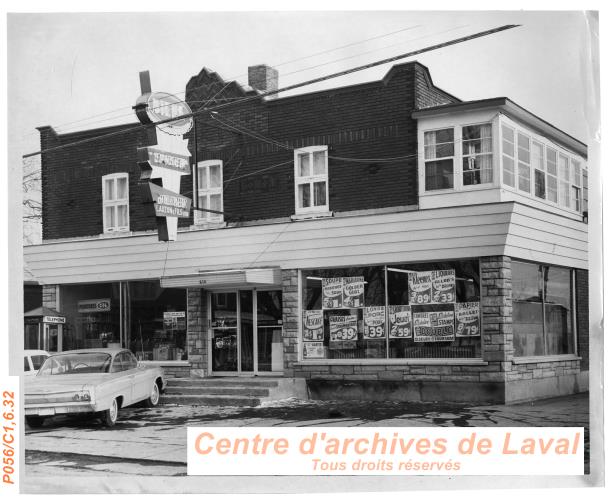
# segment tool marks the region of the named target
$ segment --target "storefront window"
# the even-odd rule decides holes
[[[303,271],[303,359],[354,359],[467,358],[480,357],[480,303],[478,260]]]
[[[573,317],[572,310],[572,271],[569,269],[516,261],[512,261],[513,326],[515,356],[538,356],[574,353]]]
[[[61,312],[66,318],[63,339],[63,350],[87,348],[118,347],[125,347],[131,350],[139,360],[154,361],[187,360],[186,337],[186,290],[161,288],[158,281],[134,282],[110,283],[66,286],[61,287]]]

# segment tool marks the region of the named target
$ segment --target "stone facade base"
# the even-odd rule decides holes
[[[509,404],[525,401],[569,395],[588,391],[588,371],[579,373],[563,375],[555,377],[550,377],[539,379],[514,381],[507,384],[506,389],[505,402]]]
[[[503,403],[505,396],[505,384],[501,382],[456,382],[444,381],[440,382],[430,381],[390,381],[368,380],[353,380],[349,381],[337,380],[309,379],[307,385],[311,399],[330,400],[354,400],[430,402],[437,401],[450,402]]]

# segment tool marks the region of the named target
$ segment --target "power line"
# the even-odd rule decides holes
[[[287,61],[271,65],[275,68],[290,64],[343,49],[371,41],[387,37],[396,34],[422,27],[419,25],[415,25],[391,32],[375,36],[330,49],[311,54]],[[120,108],[102,113],[78,120],[57,125],[56,129],[67,126],[92,120],[92,119],[132,108],[125,106]],[[228,79],[228,84],[240,77],[247,76],[247,73],[242,73]],[[107,121],[117,119],[126,116],[131,116],[131,113],[127,114],[122,114],[118,116],[109,118],[101,121]],[[182,90],[172,93],[175,95],[185,94],[186,90]],[[201,87],[192,88],[191,90],[196,90]],[[410,41],[418,40],[416,39]]]
[[[256,95],[245,97],[242,100],[220,104],[209,108],[203,108],[195,112],[187,113],[179,116],[161,120],[152,124],[140,125],[111,133],[49,148],[22,156],[25,158],[60,149],[72,146],[106,138],[130,131],[164,124],[193,117],[207,111],[213,111],[237,104],[240,104],[272,95],[283,92],[346,75],[399,60],[416,55],[472,40],[517,27],[520,25],[505,25],[500,27],[488,30],[427,47],[360,66],[303,82],[278,89],[264,92]]]

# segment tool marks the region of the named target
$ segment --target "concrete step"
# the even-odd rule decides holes
[[[249,387],[270,388],[278,386],[278,381],[273,379],[251,378],[218,378],[217,377],[200,379],[192,378],[173,378],[167,379],[168,387],[238,387]]]
[[[256,406],[260,405],[260,399],[255,397],[231,395],[203,395],[199,394],[195,395],[183,395],[163,394],[160,400],[160,404],[172,404],[196,406],[238,406],[243,407],[248,406]]]
[[[165,392],[166,394],[177,395],[234,395],[255,397],[256,396],[269,397],[269,388],[263,387],[241,386],[243,387],[223,386],[177,386],[169,385]]]

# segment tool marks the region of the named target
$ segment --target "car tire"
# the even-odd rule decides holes
[[[113,427],[116,423],[118,419],[119,405],[117,398],[112,401],[110,408],[101,412],[102,424],[107,427]]]
[[[37,416],[26,416],[25,418],[26,422],[30,428],[41,428],[45,420],[45,417]]]
[[[146,407],[151,408],[157,406],[159,402],[160,396],[160,390],[159,386],[155,381],[151,390],[150,396],[144,401],[145,408]]]

